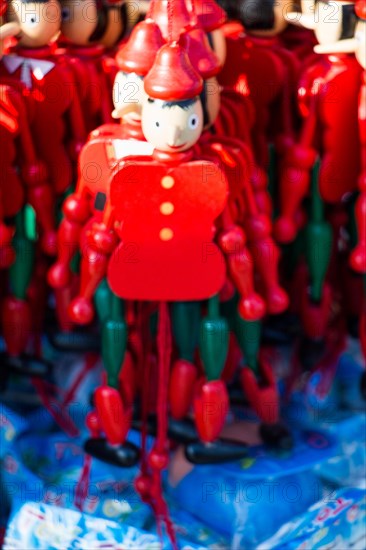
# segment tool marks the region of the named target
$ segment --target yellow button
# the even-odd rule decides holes
[[[175,182],[174,178],[170,176],[164,176],[161,181],[161,184],[164,189],[170,189],[174,186]]]
[[[169,215],[173,213],[174,211],[174,205],[170,202],[165,202],[160,205],[160,210],[161,214],[165,215]]]
[[[159,234],[161,240],[164,241],[168,241],[172,239],[174,234],[172,230],[169,228],[162,228]]]

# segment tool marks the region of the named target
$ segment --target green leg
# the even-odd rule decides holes
[[[180,359],[183,359],[191,363],[194,363],[194,355],[198,345],[198,339],[200,324],[200,302],[176,302],[172,304],[172,323],[174,339],[178,349]]]
[[[219,296],[217,295],[209,300],[208,305],[208,315],[201,321],[200,342],[200,353],[206,375],[208,382],[219,379],[223,370],[227,356],[229,341],[229,328],[226,319],[220,316],[219,305]]]
[[[26,297],[27,290],[31,280],[34,264],[34,245],[32,241],[27,238],[25,227],[25,213],[23,209],[16,217],[16,230],[13,242],[13,246],[16,253],[16,259],[10,270],[10,283],[12,292],[15,297],[24,301]]]
[[[313,302],[319,302],[321,301],[324,282],[327,272],[330,260],[332,248],[332,229],[329,223],[326,222],[324,214],[324,206],[318,188],[319,160],[314,167],[312,177],[312,185],[311,208],[310,218],[306,230],[306,257],[309,270],[311,287],[311,298]]]
[[[127,325],[124,318],[124,313],[123,302],[115,295],[114,295],[109,288],[110,294],[108,302],[110,308],[109,315],[105,318],[101,317],[102,321],[102,357],[105,368],[107,372],[108,381],[108,385],[114,388],[119,388],[119,383],[118,378],[124,358],[127,345],[127,340],[128,332]],[[104,309],[101,314],[107,314]]]
[[[246,321],[238,315],[237,318],[236,335],[241,349],[244,355],[246,366],[248,367],[257,375],[259,372],[258,356],[260,347],[261,333],[261,321]]]

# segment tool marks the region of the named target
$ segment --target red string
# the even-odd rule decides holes
[[[151,0],[150,3],[148,11],[146,15],[146,19],[148,19],[152,18],[153,10],[155,6],[155,0]]]
[[[57,424],[68,436],[72,437],[76,437],[79,435],[79,431],[75,424],[66,410],[60,411],[59,404],[49,396],[46,387],[46,383],[40,379],[33,377],[31,381],[42,403],[45,408],[49,413]]]
[[[161,302],[159,306],[159,315],[158,336],[157,341],[158,347],[159,367],[157,411],[157,435],[154,447],[154,452],[164,454],[168,451],[168,440],[167,436],[168,422],[168,391],[170,364],[172,345],[171,331],[168,307],[166,302]],[[153,472],[152,494],[155,499],[158,523],[163,522],[172,545],[175,550],[177,547],[176,538],[172,522],[169,516],[169,510],[163,496],[161,474],[161,470],[155,469]]]
[[[173,5],[174,0],[168,0],[168,42],[170,45],[173,41],[173,29],[174,3]]]
[[[141,332],[143,340],[146,344],[143,349],[143,381],[141,405],[142,406],[141,415],[142,419],[141,442],[141,470],[142,474],[147,475],[148,471],[146,451],[147,427],[146,428],[148,414],[149,402],[149,389],[151,366],[150,362],[151,344],[151,338],[148,324],[149,320],[148,318],[144,318],[143,304],[139,303],[139,318],[138,322]]]
[[[191,19],[193,26],[196,26],[197,24],[197,16],[196,11],[195,0],[191,0],[191,12],[192,16]]]
[[[68,406],[73,400],[78,389],[80,385],[83,381],[87,373],[91,371],[97,362],[98,358],[99,357],[95,354],[90,353],[86,355],[84,365],[82,369],[79,372],[65,396],[62,404],[62,408]]]
[[[159,309],[158,348],[159,366],[158,395],[157,409],[158,423],[158,430],[155,447],[158,452],[166,452],[167,448],[167,423],[168,401],[168,391],[169,375],[171,351],[172,346],[171,339],[170,324],[168,308],[166,302],[161,302]]]
[[[75,494],[74,505],[81,511],[83,511],[85,501],[88,494],[89,488],[90,477],[92,457],[87,454],[85,454],[83,467],[81,473],[76,489]]]

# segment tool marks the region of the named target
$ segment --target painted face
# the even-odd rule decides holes
[[[366,21],[361,20],[357,22],[355,33],[356,46],[355,55],[358,61],[362,67],[366,70]]]
[[[61,20],[61,9],[57,0],[48,0],[45,2],[39,2],[35,3],[31,2],[24,3],[20,0],[12,0],[8,9],[8,16],[9,20],[18,23],[20,28],[19,40],[18,41],[20,45],[31,48],[35,48],[44,46],[57,39],[60,30]]]
[[[123,117],[137,120],[141,120],[141,113],[143,101],[146,94],[145,93],[143,83],[143,78],[135,73],[126,73],[122,71],[119,71],[116,76],[113,89],[113,101],[115,109],[112,114],[113,118],[119,119]]]
[[[177,102],[169,102],[147,98],[144,101],[142,112],[142,129],[146,139],[149,142],[158,150],[168,152],[181,152],[186,150],[193,146],[198,140],[201,134],[203,127],[203,112],[201,103],[198,97],[192,100]]]
[[[347,16],[343,11],[343,6],[346,6],[346,10],[353,10],[353,8],[349,2],[343,2],[332,0],[328,2],[318,1],[315,5],[315,27],[314,32],[319,44],[331,44],[335,43],[341,39],[345,24],[344,18]]]
[[[61,0],[62,18],[61,31],[64,37],[73,44],[82,46],[82,45],[89,45],[89,40],[93,33],[96,27],[98,18],[96,4],[94,1],[76,0]]]

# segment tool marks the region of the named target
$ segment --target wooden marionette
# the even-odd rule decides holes
[[[64,217],[58,230],[58,259],[48,272],[48,281],[62,301],[68,311],[63,333],[70,320],[78,325],[88,324],[93,319],[93,309],[91,300],[101,280],[98,270],[100,266],[99,257],[93,262],[88,258],[96,255],[93,245],[89,246],[87,237],[90,226],[102,220],[104,210],[108,208],[109,188],[109,178],[117,161],[131,154],[149,154],[153,150],[145,141],[141,130],[140,115],[143,92],[143,77],[152,65],[156,53],[163,43],[159,30],[151,20],[139,23],[134,29],[128,42],[117,54],[116,59],[120,70],[116,75],[113,93],[114,107],[113,118],[120,119],[120,124],[105,124],[92,131],[79,157],[79,176],[75,192],[67,198],[63,206]],[[68,290],[73,279],[71,268],[72,261],[78,251],[82,252],[80,285],[74,286],[74,293],[71,299]],[[143,59],[139,55],[140,47],[149,52]],[[64,333],[62,337],[66,345],[68,340]],[[71,343],[76,339],[71,333]],[[87,278],[88,285],[84,286]]]
[[[31,131],[38,156],[46,165],[54,194],[60,196],[69,188],[73,181],[72,160],[75,160],[86,138],[82,116],[74,78],[70,69],[62,59],[54,55],[54,40],[59,36],[61,20],[61,8],[56,0],[33,2],[15,0],[8,5],[8,20],[17,22],[21,29],[17,45],[0,66],[0,75],[13,83],[18,83],[22,89],[26,88],[25,98],[31,103],[33,117],[30,122]]]
[[[365,281],[366,269],[366,227],[365,223],[366,215],[366,112],[365,108],[366,100],[366,4],[364,0],[358,0],[355,6],[355,12],[357,19],[355,28],[354,37],[343,40],[333,44],[320,44],[316,46],[315,51],[320,54],[350,54],[354,53],[357,60],[363,70],[361,83],[358,98],[358,120],[360,155],[360,170],[357,182],[359,194],[356,203],[355,213],[358,238],[358,242],[352,251],[349,258],[351,268],[357,273],[362,274]],[[366,359],[366,318],[365,297],[366,293],[364,288],[364,293],[363,302],[361,309],[359,333],[364,356]],[[365,394],[365,386],[366,376],[364,373],[363,380],[363,391]]]
[[[224,86],[232,88],[245,95],[250,95],[255,107],[255,124],[253,128],[253,144],[256,162],[267,171],[270,161],[269,146],[273,144],[281,155],[286,146],[294,140],[294,100],[299,68],[299,62],[294,53],[285,49],[278,38],[287,26],[284,14],[289,7],[285,0],[275,3],[271,1],[259,0],[254,1],[243,0],[235,3],[234,12],[238,21],[230,22],[222,28],[226,37],[227,59],[218,81]]]
[[[81,101],[85,127],[89,133],[102,124],[112,122],[112,91],[115,76],[118,70],[114,58],[116,52],[115,47],[122,38],[126,30],[127,24],[127,6],[119,1],[97,0],[88,3],[86,17],[85,4],[76,0],[62,0],[61,47],[58,52],[61,58],[65,58],[70,65],[77,83],[77,88]]]
[[[20,132],[19,119],[22,115],[23,111],[23,105],[21,96],[12,88],[0,83],[1,118],[0,121],[0,148],[2,152],[2,168],[0,180],[0,269],[8,268],[14,262],[14,251],[11,245],[14,232],[14,228],[7,225],[4,220],[16,214],[23,204],[24,194],[22,183],[17,172],[15,161],[17,152],[17,138]],[[18,25],[11,23],[4,24],[2,19],[7,7],[6,2],[0,2],[0,61],[3,56],[4,44],[9,38],[15,36],[19,31]],[[9,205],[9,189],[12,189],[13,197]],[[15,209],[11,210],[14,203]]]
[[[353,4],[348,2],[333,2],[330,7],[327,2],[317,1],[312,16],[301,15],[301,23],[314,29],[320,48],[326,48],[330,55],[319,55],[318,61],[309,66],[301,77],[298,90],[300,111],[303,117],[303,124],[296,144],[288,149],[282,164],[280,176],[280,215],[275,224],[275,236],[280,243],[287,243],[294,240],[300,228],[301,206],[303,199],[309,193],[311,181],[311,210],[305,232],[306,249],[305,253],[308,269],[308,277],[302,291],[300,313],[307,338],[303,347],[305,355],[313,349],[323,350],[329,320],[331,300],[331,288],[326,280],[332,249],[332,229],[325,216],[324,203],[328,204],[328,210],[338,208],[346,195],[356,190],[360,163],[360,152],[357,107],[361,76],[361,69],[353,55],[336,53],[353,35],[356,21]],[[329,20],[329,9],[337,10],[336,17]]]
[[[155,91],[156,99],[146,100],[144,107],[146,130],[142,119],[145,136],[156,148],[152,160],[134,158],[133,165],[126,160],[112,180],[111,190],[112,215],[116,221],[115,227],[118,233],[119,222],[126,214],[126,233],[109,261],[108,280],[113,291],[124,299],[137,300],[185,302],[187,307],[175,308],[175,326],[179,325],[179,320],[188,315],[192,310],[186,302],[202,301],[217,291],[222,284],[225,273],[223,258],[207,233],[207,243],[212,253],[207,254],[207,261],[202,262],[199,258],[198,243],[206,230],[202,225],[200,237],[196,232],[199,228],[189,230],[187,222],[190,213],[177,206],[178,216],[174,215],[176,205],[170,200],[163,201],[164,196],[172,193],[171,200],[183,200],[187,194],[187,207],[202,210],[200,217],[201,221],[215,218],[219,212],[217,203],[225,205],[225,178],[216,178],[218,167],[211,162],[194,161],[192,147],[199,138],[203,124],[202,109],[198,95],[201,83],[179,45],[166,45],[160,52],[150,75],[154,86],[160,86],[161,92]],[[219,380],[226,353],[224,348],[217,357],[217,362],[213,361],[213,346],[217,345],[219,339],[208,338],[204,344],[212,347],[201,354],[205,357],[210,356],[211,370],[196,399],[196,413],[198,430],[205,441],[214,441],[222,428],[223,417],[215,414],[210,425],[205,427],[200,405],[215,394],[223,407],[227,407],[227,397],[224,384]],[[126,184],[130,179],[132,166],[145,174],[136,197],[141,203],[145,223],[133,229],[131,225],[137,203],[130,203],[132,196],[125,202],[121,194],[113,195],[113,188],[120,189],[126,175]],[[127,263],[123,273],[127,275],[126,283],[120,276],[117,258],[130,241],[128,234],[131,230],[135,233],[134,242],[138,247],[138,262]],[[211,323],[212,335],[223,331],[227,334],[225,323],[219,316],[216,299],[210,303],[208,319]],[[203,169],[213,172],[207,174],[199,195],[193,186],[194,176]],[[229,445],[223,454],[228,458],[244,451]],[[162,182],[153,195],[144,188],[156,180]],[[216,445],[205,449],[207,456],[217,454]],[[157,228],[158,236],[154,237],[153,226],[163,224],[165,220],[170,226]],[[173,66],[177,77],[171,82],[170,72]],[[159,214],[155,216],[154,209],[149,208],[156,202]],[[184,99],[188,89],[193,94],[193,98]],[[187,230],[191,240],[185,242],[184,234]],[[134,273],[126,273],[133,265],[137,268]],[[178,242],[171,224],[178,230]],[[161,258],[158,262],[148,260],[152,257]],[[175,190],[175,175],[180,183]],[[201,198],[208,208],[205,214]],[[104,253],[109,257],[110,251],[107,246]],[[185,174],[188,169],[189,177],[185,182]],[[123,196],[129,197],[128,188]],[[167,100],[163,100],[162,93],[166,94]],[[106,229],[114,227],[107,223]],[[187,323],[183,319],[182,323],[187,328]],[[159,118],[152,121],[153,115]]]
[[[14,62],[20,66],[24,60],[19,63],[19,57],[11,54],[2,57],[0,64],[0,81],[4,82],[2,100],[5,110],[2,119],[6,125],[1,125],[2,141],[3,162],[6,169],[1,171],[0,186],[6,197],[3,203],[3,213],[6,218],[15,218],[16,231],[13,243],[16,253],[16,257],[9,274],[9,294],[2,302],[2,322],[8,357],[3,359],[8,369],[31,376],[44,373],[48,367],[35,357],[24,357],[23,354],[30,342],[32,332],[42,315],[40,314],[32,320],[32,297],[38,292],[37,312],[43,311],[42,306],[43,285],[38,285],[38,290],[34,292],[36,274],[40,271],[34,270],[34,245],[26,232],[25,221],[25,207],[27,203],[33,207],[36,215],[39,236],[38,253],[50,255],[55,253],[56,235],[53,211],[54,199],[47,165],[37,146],[36,134],[33,130],[36,111],[33,100],[27,88],[20,79],[14,78],[12,69]],[[23,31],[18,22],[12,22],[7,25],[17,29],[17,36]],[[32,66],[26,64],[25,73],[31,74]],[[33,3],[29,8],[36,19]],[[6,129],[8,133],[7,139],[2,131]],[[54,15],[59,13],[56,6],[56,11],[49,14]],[[29,16],[22,24],[29,23]],[[33,40],[37,41],[37,37],[32,35]],[[37,354],[38,345],[34,348]],[[32,30],[32,24],[27,28]],[[9,193],[9,183],[12,189]],[[11,134],[12,140],[8,141]]]
[[[24,179],[29,188],[29,202],[35,210],[40,234],[40,247],[51,255],[56,254],[55,211],[56,199],[62,195],[71,185],[74,179],[73,164],[86,137],[79,102],[72,73],[63,61],[54,55],[53,42],[60,32],[61,18],[61,10],[57,0],[52,0],[45,2],[34,2],[18,1],[10,2],[7,15],[9,20],[19,25],[18,42],[9,55],[5,56],[0,64],[0,79],[16,88],[23,98],[28,118],[29,139],[27,148],[28,156],[25,162],[30,165],[30,170],[25,171]],[[39,255],[37,270],[33,270],[33,247],[24,231],[24,219],[18,219],[16,239],[28,250],[23,255],[18,254],[19,261],[15,262],[11,279],[16,287],[3,305],[3,316],[8,327],[19,327],[11,332],[17,335],[17,342],[12,354],[22,363],[21,357],[27,346],[31,326],[39,326],[44,309],[40,303],[45,303],[44,279],[39,279],[40,273],[46,274],[44,264],[48,261]],[[31,315],[37,316],[37,322],[31,323]],[[28,293],[32,293],[32,300],[27,300]],[[30,307],[34,307],[35,311],[31,314]]]
[[[150,19],[136,25],[127,44],[118,52],[116,59],[120,70],[116,76],[113,93],[114,106],[113,117],[120,120],[120,124],[106,124],[95,129],[89,136],[88,141],[81,151],[79,162],[79,178],[75,192],[67,198],[63,206],[64,218],[58,231],[58,259],[48,274],[49,283],[54,288],[63,288],[70,283],[71,274],[70,262],[81,246],[80,240],[84,228],[102,221],[109,204],[109,181],[116,163],[125,156],[150,153],[152,149],[145,141],[141,128],[141,110],[143,95],[143,78],[151,67],[157,52],[163,43],[159,29]],[[93,314],[92,298],[101,280],[97,273],[95,263],[93,269],[94,277],[87,270],[87,254],[97,254],[91,243],[82,262],[80,291],[70,306],[71,319],[78,324],[87,324],[92,320]],[[137,55],[141,47],[150,54],[143,57]],[[94,170],[96,161],[98,166],[97,175]]]
[[[278,284],[278,268],[279,251],[271,236],[271,220],[264,214],[260,213],[255,200],[250,174],[254,164],[251,151],[247,144],[235,139],[216,134],[215,118],[218,114],[219,94],[206,94],[201,94],[206,129],[213,128],[214,133],[208,132],[198,143],[200,158],[216,162],[226,175],[229,183],[228,205],[220,219],[220,234],[219,241],[227,258],[229,282],[238,289],[241,296],[237,335],[246,360],[246,368],[254,372],[256,377],[261,380],[261,390],[250,401],[261,418],[271,429],[262,428],[262,433],[267,442],[269,431],[276,431],[276,436],[269,442],[278,445],[288,445],[290,440],[289,434],[284,427],[274,429],[273,425],[278,423],[278,408],[275,404],[278,400],[274,379],[270,372],[270,368],[258,357],[260,338],[260,321],[266,312],[270,314],[279,314],[286,310],[288,303],[288,297]],[[220,68],[212,54],[205,46],[205,42],[197,39],[194,31],[189,31],[181,37],[193,66],[205,81],[204,86],[216,76]],[[173,367],[172,374],[171,405],[172,415],[182,416],[185,409],[177,396],[176,386],[183,387],[183,382],[179,380],[179,370],[185,373],[189,370],[190,376],[185,375],[192,385],[194,378],[194,368],[188,366],[186,361],[178,362]],[[255,272],[263,282],[261,289],[264,300],[256,294],[253,276]],[[273,406],[264,410],[262,396],[268,397],[271,390]],[[253,388],[246,388],[247,377],[244,371],[242,378],[245,392],[251,396]],[[190,341],[192,346],[191,355],[195,348],[195,341],[192,337],[183,339],[185,343]],[[189,406],[186,396],[188,392],[182,392],[182,399]],[[177,308],[180,313],[183,304],[177,304]],[[193,318],[190,325],[194,326]]]
[[[267,303],[269,313],[278,313],[287,307],[287,298],[278,285],[276,271],[278,253],[274,244],[269,235],[270,223],[266,223],[262,216],[254,210],[246,220],[257,257],[265,259],[259,263],[259,270],[264,273]],[[200,304],[192,302],[185,303],[181,302],[173,305],[173,328],[180,358],[174,365],[172,373],[172,389],[180,378],[179,373],[183,373],[184,381],[192,386],[197,375],[197,370],[193,363],[197,342],[195,327],[200,319]],[[245,342],[251,342],[251,357],[256,366],[257,348],[259,344],[258,320],[264,313],[264,303],[253,291],[252,261],[242,238],[241,245],[242,254],[232,254],[228,262],[232,276],[239,287],[242,298],[241,312],[249,323],[255,322],[252,330],[246,330],[243,338]],[[102,226],[99,226],[94,246],[98,267],[91,260],[83,261],[82,278],[85,282],[81,286],[81,294],[71,304],[71,316],[77,322],[82,324],[90,321],[93,312],[91,300],[97,286],[103,275],[102,265],[108,260],[108,253],[103,256],[100,246],[102,239],[110,239],[107,227],[107,234],[102,232]],[[198,28],[193,28],[183,40],[197,70],[207,79],[212,79],[221,66],[210,50]],[[213,142],[204,144],[206,149],[210,147],[211,160],[218,162],[221,158],[214,150],[214,145],[227,148],[231,147],[235,149],[234,157],[237,164],[243,164],[239,157],[245,147],[243,144],[231,143],[227,138],[224,143]],[[205,97],[201,96],[201,102],[204,107],[206,123],[211,124],[217,115],[219,101],[216,94]],[[191,403],[183,396],[184,405],[178,397],[172,406],[172,411],[179,411],[175,416],[181,416]],[[234,236],[235,228],[227,211],[225,219],[230,231]],[[207,326],[212,328],[214,322],[208,317],[204,322]],[[126,47],[121,53],[125,56],[128,50],[133,53],[133,48]],[[222,246],[228,245],[229,238],[222,237]],[[269,253],[269,261],[265,270],[261,269]],[[237,174],[234,169],[231,173],[231,181],[235,181]],[[121,361],[116,361],[116,377]],[[129,65],[131,69],[133,56],[129,55]],[[256,344],[253,343],[254,330],[257,335]],[[250,355],[248,346],[244,345],[246,354]],[[250,155],[246,154],[247,164],[250,164]],[[249,205],[253,206],[249,189]],[[248,171],[246,166],[242,172],[243,176]],[[242,257],[243,261],[240,267],[238,260]],[[238,237],[243,231],[238,227]],[[268,269],[271,264],[274,270]]]

